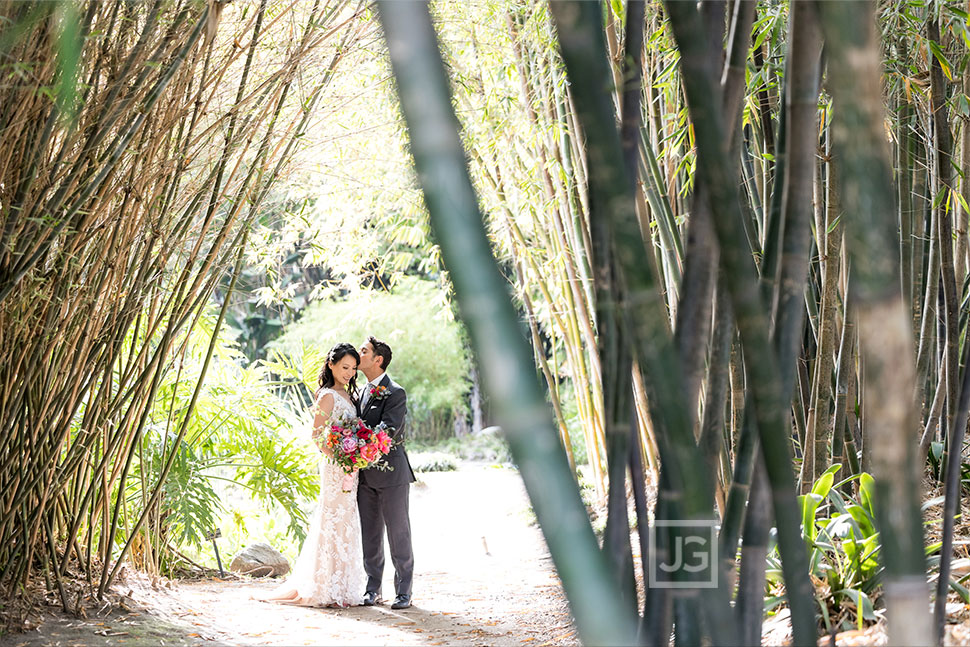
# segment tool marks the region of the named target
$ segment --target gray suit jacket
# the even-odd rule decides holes
[[[394,470],[381,470],[376,467],[360,470],[360,482],[372,488],[383,488],[408,484],[416,480],[408,459],[403,443],[406,436],[407,396],[404,388],[393,382],[386,373],[378,384],[387,388],[389,393],[383,398],[370,398],[360,410],[359,415],[366,424],[373,428],[382,422],[394,430],[392,434],[395,444],[384,460]]]

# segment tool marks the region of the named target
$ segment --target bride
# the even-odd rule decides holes
[[[266,601],[306,606],[345,607],[362,604],[366,578],[363,568],[360,522],[357,509],[358,474],[346,475],[342,468],[329,460],[323,460],[320,467],[320,496],[309,525],[309,531],[290,577],[280,586],[258,598]],[[338,417],[357,417],[356,407],[349,393],[355,393],[355,383],[360,356],[354,346],[347,343],[338,343],[329,351],[326,363],[319,376],[319,388],[315,396],[314,419],[314,437],[321,433],[331,419]],[[331,457],[329,449],[322,449],[327,459]]]

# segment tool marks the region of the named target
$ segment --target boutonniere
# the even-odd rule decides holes
[[[389,394],[389,389],[385,386],[376,385],[370,387],[369,394],[369,401],[376,401],[385,399]]]

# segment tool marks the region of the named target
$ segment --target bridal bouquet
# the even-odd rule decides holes
[[[380,459],[390,451],[392,444],[390,429],[382,423],[372,430],[359,417],[338,417],[333,419],[321,430],[314,435],[314,439],[321,451],[325,448],[329,451],[333,462],[343,468],[347,475],[351,475],[355,469],[363,469],[374,466],[378,469],[390,469],[386,464],[379,464]],[[346,478],[344,484],[344,491],[350,491]]]

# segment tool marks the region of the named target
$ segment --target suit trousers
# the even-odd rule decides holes
[[[386,528],[392,564],[395,570],[394,584],[396,595],[412,595],[413,559],[409,514],[409,483],[392,487],[374,488],[359,482],[357,496],[361,526],[364,566],[367,577],[366,590],[380,593],[385,559],[383,536]]]

